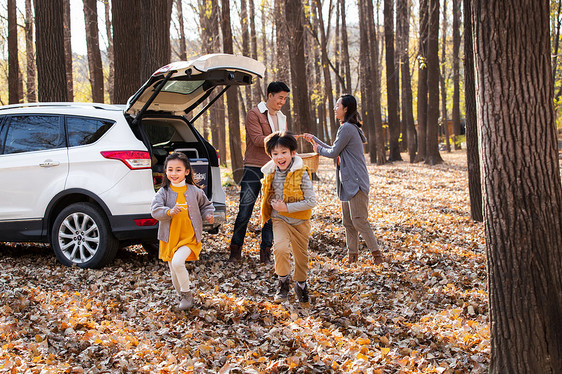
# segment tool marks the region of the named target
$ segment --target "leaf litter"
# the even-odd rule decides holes
[[[123,248],[112,265],[98,270],[65,267],[57,262],[48,245],[29,243],[0,243],[0,373],[7,373],[281,373],[483,373],[487,371],[490,357],[490,343],[483,224],[471,221],[467,182],[466,153],[458,151],[443,155],[446,163],[432,167],[404,162],[369,167],[371,186],[369,219],[382,246],[387,262],[379,267],[374,265],[367,250],[363,246],[358,263],[348,264],[339,202],[335,192],[334,168],[329,160],[321,160],[318,181],[314,181],[318,202],[312,221],[309,282],[311,307],[300,307],[292,294],[289,302],[280,305],[272,304],[277,282],[273,267],[259,264],[258,206],[250,223],[243,252],[244,262],[237,264],[227,263],[230,235],[237,210],[238,187],[227,187],[227,222],[218,235],[205,235],[201,260],[187,264],[196,294],[196,307],[186,313],[177,310],[178,299],[171,284],[167,265],[137,246]]]

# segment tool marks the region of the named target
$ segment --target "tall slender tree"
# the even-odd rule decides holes
[[[8,69],[8,79],[9,101],[10,104],[20,103],[21,99],[21,94],[19,91],[19,86],[20,72],[18,58],[17,25],[17,13],[16,0],[8,0],[8,55],[9,64]]]
[[[341,9],[341,16],[342,20],[341,25],[341,32],[342,36],[341,40],[342,48],[341,46],[342,54],[342,63],[344,72],[345,80],[345,86],[344,91],[350,94],[352,93],[352,88],[351,73],[349,51],[347,25],[346,8],[346,4],[345,0],[339,0],[340,5]]]
[[[277,76],[273,80],[278,81],[282,81],[290,87],[291,83],[290,79],[291,75],[289,69],[290,65],[289,61],[290,57],[289,55],[288,32],[285,13],[286,9],[286,0],[274,0],[274,7],[276,51],[275,60],[276,72]],[[292,102],[291,95],[289,95],[284,106],[283,111],[287,116],[287,123],[288,129],[293,129],[292,108]]]
[[[36,31],[37,74],[38,80],[38,99],[41,102],[60,101],[68,101],[68,93],[66,83],[66,71],[64,45],[63,13],[64,9],[63,0],[35,0],[34,5],[35,9]]]
[[[428,104],[426,134],[426,151],[425,164],[434,165],[443,162],[439,152],[438,144],[439,114],[439,59],[438,55],[439,35],[439,0],[429,0],[429,24],[428,37],[427,60],[428,71],[427,75],[428,87]]]
[[[464,13],[464,63],[465,95],[465,125],[466,131],[467,153],[468,182],[470,202],[471,214],[472,219],[479,222],[483,222],[482,191],[480,165],[479,146],[476,109],[475,76],[474,67],[472,30],[471,9],[471,0],[463,0]]]
[[[562,261],[562,190],[556,138],[549,27],[549,3],[526,0],[472,0],[472,22],[475,52],[477,112],[483,176],[484,224],[485,228],[490,312],[491,352],[490,373],[562,373]]]
[[[256,60],[258,59],[258,45],[256,29],[255,21],[255,17],[256,17],[254,0],[248,0],[249,6],[249,19],[250,29],[251,51],[251,57]],[[258,102],[264,97],[261,92],[260,87],[260,78],[256,78],[256,82],[252,86],[253,93],[252,94],[254,102],[250,104],[252,105]]]
[[[64,28],[64,45],[66,73],[66,86],[68,93],[68,101],[73,101],[74,97],[74,92],[73,85],[74,87],[73,70],[73,56],[71,40],[71,21],[70,4],[70,0],[63,0],[64,12],[63,16]]]
[[[453,38],[453,95],[452,118],[454,135],[455,136],[454,147],[457,150],[461,148],[461,145],[458,139],[461,134],[460,111],[460,83],[459,60],[459,54],[461,41],[460,34],[460,0],[452,0],[453,10],[453,22],[452,26]]]
[[[25,0],[25,29],[26,51],[26,73],[27,77],[26,84],[26,94],[27,102],[33,102],[37,101],[36,76],[35,51],[33,46],[34,38],[34,24],[32,2],[31,0]]]
[[[114,54],[112,26],[111,14],[111,10],[109,0],[103,0],[104,4],[105,22],[106,30],[106,35],[108,43],[107,51],[108,69],[109,70],[107,79],[108,83],[107,85],[107,90],[109,94],[109,99],[110,103],[114,103],[114,64]]]
[[[286,15],[287,23],[289,32],[290,60],[291,75],[293,84],[293,105],[295,116],[293,122],[293,131],[297,133],[307,132],[309,133],[314,131],[311,111],[311,106],[307,79],[302,79],[306,74],[305,46],[304,23],[304,8],[301,0],[287,0]],[[304,147],[303,151],[312,150],[308,142]]]
[[[179,60],[183,61],[187,60],[186,41],[186,38],[184,22],[183,7],[183,0],[175,0],[178,20],[179,40]]]
[[[390,138],[389,141],[389,161],[401,161],[402,159],[400,152],[399,142],[400,134],[399,107],[399,70],[395,64],[394,31],[394,0],[384,0],[384,24],[386,68],[388,114],[387,118]]]
[[[235,182],[238,184],[242,178],[243,168],[243,161],[241,143],[239,109],[239,104],[237,91],[237,87],[233,86],[227,91],[228,121],[230,153],[231,165]],[[221,0],[221,28],[223,39],[223,49],[225,53],[233,53],[233,41],[230,16],[230,7],[229,0]]]
[[[400,44],[401,76],[401,81],[402,93],[401,100],[403,129],[402,134],[404,141],[407,145],[409,156],[409,162],[415,163],[417,146],[416,141],[416,133],[413,114],[413,99],[411,81],[409,47],[409,26],[410,22],[409,5],[409,0],[398,0],[397,7],[398,16],[397,21],[399,25],[398,28]]]
[[[103,103],[104,99],[103,69],[99,42],[98,18],[97,11],[97,0],[83,0],[84,8],[86,35],[86,40],[88,52],[88,62],[90,77],[90,81],[92,92],[92,99],[94,102]]]
[[[250,48],[250,35],[249,24],[248,11],[247,0],[240,0],[240,18],[242,33],[241,32],[242,40],[242,55],[246,56],[250,56],[251,53]],[[252,88],[248,86],[244,87],[246,104],[248,107],[252,106],[253,101],[252,98]]]
[[[427,52],[428,40],[429,18],[429,0],[419,0],[419,40],[418,63],[418,79],[417,102],[418,141],[417,144],[417,161],[424,161],[426,156],[426,141],[427,127],[428,105],[428,85]]]
[[[447,66],[446,53],[447,47],[447,0],[443,0],[443,15],[442,30],[441,59],[440,63],[441,67],[440,75],[439,79],[441,96],[441,126],[445,140],[445,144],[447,152],[451,152],[450,142],[450,138],[448,122],[447,99],[447,90],[446,86]]]

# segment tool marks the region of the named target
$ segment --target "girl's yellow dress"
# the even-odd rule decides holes
[[[191,253],[186,261],[198,260],[201,249],[201,242],[197,242],[192,223],[190,219],[187,203],[184,195],[187,189],[187,186],[177,187],[171,185],[168,187],[178,194],[177,195],[176,204],[181,207],[181,211],[171,219],[170,232],[168,242],[160,241],[159,250],[159,258],[164,261],[171,261],[176,250],[182,246],[186,246],[191,249]]]

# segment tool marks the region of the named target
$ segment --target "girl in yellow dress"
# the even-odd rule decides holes
[[[165,173],[161,187],[154,198],[151,207],[152,216],[159,221],[158,237],[160,241],[158,257],[169,264],[173,286],[181,298],[179,309],[184,310],[190,309],[193,305],[193,295],[188,272],[185,266],[185,261],[198,260],[201,249],[203,218],[209,223],[214,223],[214,208],[202,189],[195,184],[193,177],[193,171],[186,155],[182,153],[172,153],[166,159],[164,167]]]

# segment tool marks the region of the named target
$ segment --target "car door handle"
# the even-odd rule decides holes
[[[59,161],[55,161],[48,159],[39,164],[39,166],[42,167],[51,167],[60,165],[60,163]]]

